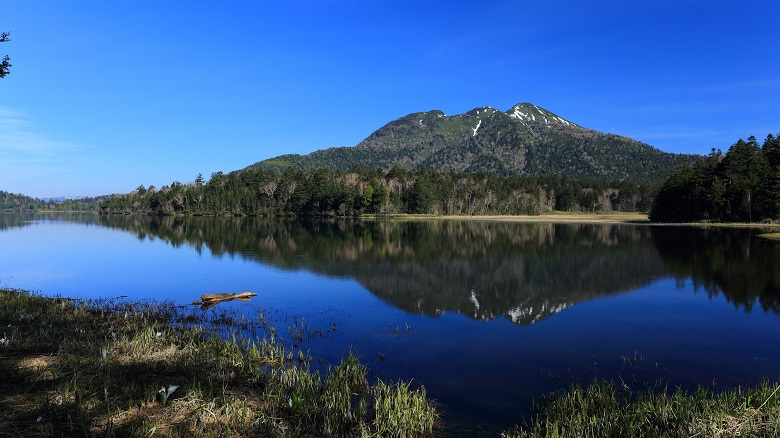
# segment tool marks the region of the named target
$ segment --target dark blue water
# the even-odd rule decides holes
[[[699,384],[728,387],[780,376],[780,244],[759,238],[756,230],[679,228],[624,225],[578,225],[466,222],[318,221],[196,218],[190,219],[112,218],[0,215],[0,286],[78,298],[166,299],[187,305],[204,293],[252,291],[259,295],[250,301],[223,304],[252,318],[261,307],[282,332],[294,325],[318,332],[297,345],[330,364],[352,350],[368,365],[374,378],[411,380],[439,402],[451,435],[493,434],[528,417],[531,400],[575,382],[588,382],[597,376],[639,387],[660,378],[689,389]]]

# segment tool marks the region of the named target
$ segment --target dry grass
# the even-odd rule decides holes
[[[556,211],[538,215],[495,215],[473,216],[443,215],[439,216],[433,215],[411,215],[407,214],[391,216],[396,220],[455,220],[478,221],[520,222],[531,223],[570,223],[575,224],[579,223],[628,224],[640,224],[656,226],[680,226],[703,227],[758,228],[780,228],[780,221],[772,221],[757,223],[731,223],[700,221],[702,222],[671,223],[650,222],[647,213],[624,212],[587,213],[583,212],[560,212]],[[761,237],[772,238],[780,233],[772,233]],[[372,215],[365,218],[374,218]]]
[[[550,213],[535,215],[480,215],[472,216],[450,215],[436,215],[404,214],[391,216],[396,220],[453,220],[486,221],[522,222],[539,223],[649,223],[647,213],[617,212],[593,213],[563,212],[552,212]],[[365,219],[373,219],[373,216],[366,216]]]
[[[647,214],[641,213],[625,213],[621,212],[607,213],[582,213],[554,212],[549,214],[516,216],[510,215],[472,216],[440,216],[443,219],[496,221],[546,223],[649,223]]]
[[[377,391],[366,381],[366,370],[352,355],[323,378],[308,370],[307,358],[302,352],[289,349],[272,337],[249,340],[237,335],[247,330],[246,323],[221,314],[211,320],[172,304],[144,303],[78,302],[57,298],[46,298],[19,291],[0,290],[0,436],[155,436],[180,437],[321,436],[430,436],[438,416],[422,390],[403,389],[401,396],[411,398],[416,410],[395,412],[408,428],[391,435],[381,433],[375,412],[369,409]]]

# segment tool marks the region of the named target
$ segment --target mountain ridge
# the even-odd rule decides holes
[[[483,173],[496,176],[543,175],[556,174],[574,177],[591,177],[661,182],[679,162],[686,160],[686,155],[668,153],[636,140],[614,134],[607,134],[583,127],[552,112],[528,102],[521,102],[504,112],[487,106],[475,108],[465,113],[449,116],[439,109],[412,113],[383,125],[355,146],[322,149],[306,155],[291,154],[274,157],[251,165],[249,169],[271,169],[279,171],[289,168],[307,171],[316,168],[326,168],[332,170],[349,170],[356,167],[388,170],[394,166],[412,170],[423,168],[446,172]]]

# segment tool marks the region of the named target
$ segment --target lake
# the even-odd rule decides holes
[[[114,217],[0,214],[0,286],[76,298],[158,299],[189,305],[203,293],[253,291],[259,295],[250,301],[220,304],[206,312],[235,311],[252,318],[264,311],[294,346],[308,352],[321,363],[334,363],[353,350],[369,368],[372,378],[412,380],[438,402],[450,436],[492,434],[530,417],[531,400],[576,382],[588,383],[597,377],[622,381],[635,388],[660,378],[690,390],[700,384],[725,388],[759,381],[762,377],[779,378],[780,369],[780,243],[759,238],[755,229],[602,224],[561,224],[436,220],[330,220],[304,221],[287,219]],[[289,334],[303,327],[309,335],[297,340]]]

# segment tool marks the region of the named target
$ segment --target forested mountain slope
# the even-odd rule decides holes
[[[307,171],[316,168],[335,170],[347,170],[355,168],[390,170],[394,165],[410,170],[426,168],[441,172],[483,173],[495,176],[544,175],[557,174],[575,178],[591,177],[651,182],[661,182],[679,162],[691,160],[688,156],[668,153],[632,139],[585,128],[530,103],[519,103],[505,113],[489,107],[477,108],[461,115],[449,116],[438,110],[410,114],[387,124],[370,135],[355,147],[343,147],[320,150],[307,155],[285,155],[269,159],[248,167],[254,170],[265,169],[282,170],[289,168]]]

